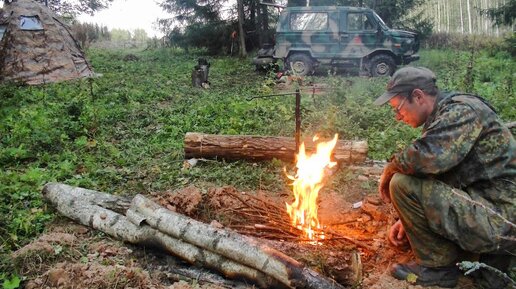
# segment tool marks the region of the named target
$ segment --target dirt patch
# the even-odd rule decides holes
[[[53,252],[62,246],[70,246],[74,244],[77,240],[77,236],[67,233],[55,232],[41,235],[38,239],[23,247],[13,253],[12,256],[14,258],[24,258],[31,255],[38,254],[49,254]]]
[[[195,215],[202,200],[202,195],[200,189],[194,186],[189,186],[185,188],[174,192],[166,192],[161,194],[157,194],[157,202],[168,209],[172,211],[191,216]]]
[[[81,263],[63,262],[57,264],[43,274],[42,276],[29,281],[25,287],[26,289],[47,288],[104,288],[134,288],[151,289],[164,288],[158,280],[152,280],[147,272],[141,270],[140,268],[120,265],[106,265],[95,263]]]

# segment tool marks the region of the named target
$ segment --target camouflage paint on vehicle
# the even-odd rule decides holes
[[[260,50],[253,63],[259,65],[279,60],[283,60],[287,67],[292,66],[295,70],[295,63],[303,62],[299,64],[307,69],[298,74],[310,73],[314,67],[320,64],[327,64],[339,66],[351,66],[363,68],[369,71],[373,76],[382,75],[391,75],[395,70],[397,65],[406,64],[420,58],[416,54],[419,48],[419,42],[416,34],[406,31],[389,29],[377,14],[369,8],[333,6],[313,6],[311,7],[288,7],[283,10],[279,19],[276,34],[274,50],[270,49]]]

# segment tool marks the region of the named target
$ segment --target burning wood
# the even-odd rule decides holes
[[[237,192],[227,191],[223,193],[242,203],[234,208],[228,208],[224,211],[231,213],[225,216],[230,219],[227,222],[229,227],[243,234],[271,240],[286,240],[304,242],[310,242],[311,240],[304,237],[303,230],[293,227],[286,209],[267,199],[257,196],[247,194],[241,195]],[[350,243],[356,246],[367,250],[374,253],[375,249],[367,242],[371,239],[366,239],[358,240],[348,236],[345,236],[334,230],[327,228],[322,228],[319,232],[325,236],[325,240],[318,240],[322,243],[329,246],[338,247],[346,243]]]
[[[324,239],[324,234],[320,231],[321,227],[319,223],[317,212],[317,202],[318,194],[323,185],[324,172],[327,168],[331,168],[337,164],[331,161],[331,156],[336,144],[338,135],[336,134],[331,141],[318,143],[316,151],[313,155],[307,155],[304,143],[301,144],[299,152],[296,157],[297,161],[296,165],[297,171],[295,176],[288,176],[293,182],[293,191],[295,199],[292,204],[286,204],[287,211],[291,218],[293,226],[303,230],[305,236],[312,240]]]

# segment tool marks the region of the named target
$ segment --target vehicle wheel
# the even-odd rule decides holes
[[[285,65],[288,69],[292,70],[295,75],[304,76],[313,73],[313,61],[308,55],[304,54],[297,53],[290,56],[286,59],[286,65]]]
[[[396,65],[394,60],[391,56],[383,54],[380,54],[375,56],[371,58],[370,63],[369,70],[371,74],[371,76],[375,77],[382,76],[391,76],[394,72],[396,69]]]

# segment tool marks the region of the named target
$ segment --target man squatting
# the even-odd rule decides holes
[[[382,105],[388,102],[396,112],[396,119],[416,128],[422,126],[422,135],[402,151],[394,155],[383,171],[379,185],[379,194],[385,202],[392,202],[400,218],[390,229],[389,239],[396,247],[408,242],[415,256],[415,262],[394,265],[391,269],[392,276],[405,281],[411,273],[417,277],[416,284],[427,286],[455,287],[460,274],[457,264],[467,256],[476,256],[478,261],[500,270],[511,276],[516,276],[516,232],[515,228],[516,158],[516,141],[510,131],[502,122],[493,108],[481,97],[463,93],[444,93],[437,90],[435,73],[428,69],[420,67],[405,67],[395,72],[388,83],[387,91],[375,100],[374,104]],[[477,282],[485,288],[510,288],[510,281],[496,275],[490,270],[481,269],[473,273]]]

